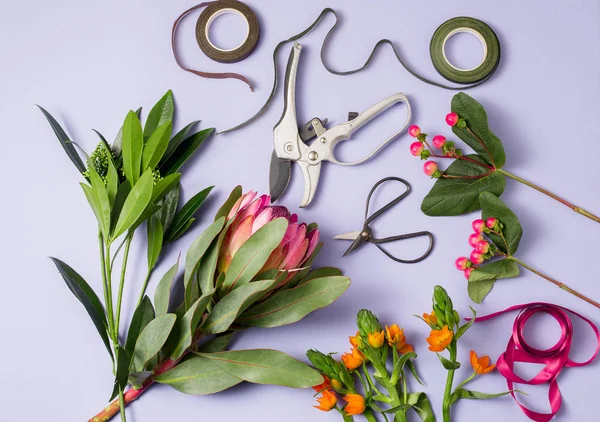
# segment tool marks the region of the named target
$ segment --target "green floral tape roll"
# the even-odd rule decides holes
[[[500,60],[501,50],[499,41],[493,30],[485,23],[477,19],[469,17],[456,17],[448,20],[438,27],[433,36],[430,43],[430,53],[432,62],[437,71],[445,78],[452,82],[463,84],[469,84],[479,82],[488,79],[498,67]],[[459,33],[469,33],[478,38],[482,45],[484,53],[481,62],[475,67],[468,69],[460,68],[450,63],[446,55],[445,48],[446,44],[451,37]]]

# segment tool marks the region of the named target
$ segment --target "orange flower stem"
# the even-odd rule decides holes
[[[455,370],[448,370],[448,372],[443,402],[443,422],[451,422],[451,408],[450,397],[452,393],[453,382],[454,380]],[[454,338],[448,348],[450,355],[450,362],[456,362],[457,346],[456,341]]]

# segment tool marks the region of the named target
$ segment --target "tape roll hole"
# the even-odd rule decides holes
[[[470,28],[457,28],[449,33],[445,38],[443,42],[442,49],[444,59],[454,70],[466,72],[472,71],[478,68],[485,62],[488,52],[487,44],[482,35],[478,32]]]
[[[226,8],[218,11],[209,17],[206,27],[205,32],[206,39],[211,46],[215,49],[222,52],[231,52],[240,48],[246,41],[249,37],[250,31],[250,25],[246,17],[240,11],[230,8]],[[240,35],[242,37],[240,42]]]

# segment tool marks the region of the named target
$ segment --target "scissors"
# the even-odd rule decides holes
[[[396,205],[410,193],[411,189],[410,184],[405,180],[398,177],[386,177],[375,184],[369,193],[366,201],[365,220],[363,224],[362,230],[334,236],[334,239],[341,240],[352,240],[352,243],[346,251],[343,256],[347,256],[367,242],[375,244],[383,253],[396,262],[405,263],[416,263],[421,261],[428,257],[432,250],[434,245],[434,239],[432,233],[428,231],[423,231],[412,233],[388,237],[380,239],[374,237],[369,224]],[[386,243],[411,238],[421,237],[426,235],[429,239],[429,245],[426,251],[420,257],[413,259],[401,259],[394,256],[380,245]],[[406,188],[405,192],[369,216],[369,206],[372,195],[379,186],[388,181],[396,181],[402,183]]]
[[[287,188],[291,175],[292,162],[297,162],[301,169],[304,179],[304,194],[300,207],[304,207],[312,202],[318,185],[322,161],[329,161],[338,165],[353,166],[368,161],[402,133],[410,123],[411,115],[411,108],[407,97],[402,93],[395,94],[374,105],[363,113],[349,113],[349,120],[342,124],[326,129],[327,119],[314,118],[299,129],[297,121],[295,99],[296,82],[299,60],[302,49],[302,44],[295,43],[291,50],[286,69],[284,91],[284,108],[282,116],[274,128],[274,149],[271,160],[270,173],[270,194],[273,201],[277,200]],[[352,133],[359,129],[371,120],[397,103],[404,103],[407,107],[407,116],[406,121],[401,129],[386,140],[365,157],[357,161],[349,162],[339,161],[334,154],[334,149],[339,142],[350,139]],[[306,143],[314,138],[319,138],[310,144]]]

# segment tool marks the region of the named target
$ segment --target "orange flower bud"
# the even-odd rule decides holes
[[[354,347],[360,347],[361,343],[361,340],[360,333],[358,330],[355,335],[356,336],[350,336],[349,338],[350,344]]]
[[[379,331],[381,332],[369,333],[368,336],[368,341],[371,347],[377,349],[382,347],[384,342],[385,335],[383,330]]]
[[[336,390],[339,390],[343,388],[343,384],[338,380],[336,379],[332,379],[330,382],[332,387]]]
[[[449,330],[447,325],[443,325],[445,326],[440,330],[431,330],[430,336],[426,339],[429,344],[429,350],[435,352],[440,352],[444,350],[451,342],[453,338],[453,331]]]
[[[437,326],[438,321],[437,320],[437,316],[435,315],[435,311],[432,310],[431,314],[423,313],[423,315],[422,316],[426,323],[430,325],[431,326]]]
[[[395,346],[399,353],[406,353],[414,351],[412,345],[406,343],[406,339],[404,335],[404,329],[399,328],[399,327],[396,323],[389,327],[385,326],[387,339],[390,346]]]
[[[490,360],[489,356],[485,356],[478,358],[477,354],[471,349],[470,356],[470,361],[473,368],[476,373],[480,375],[486,374],[494,370],[496,366],[495,364],[490,364]]]
[[[350,370],[354,370],[360,367],[365,361],[364,356],[356,347],[353,348],[351,353],[346,353],[342,355],[342,360],[346,367]]]
[[[324,380],[322,384],[316,385],[312,387],[317,393],[321,392],[325,390],[329,390],[331,387],[330,381],[331,382],[330,378],[325,375],[323,375]]]
[[[333,409],[337,404],[337,399],[336,395],[332,392],[328,390],[324,390],[321,397],[317,398],[318,406],[312,406],[320,410],[327,412]]]
[[[348,394],[342,398],[348,403],[343,409],[346,414],[350,416],[361,414],[365,411],[366,406],[364,397],[359,394]]]

